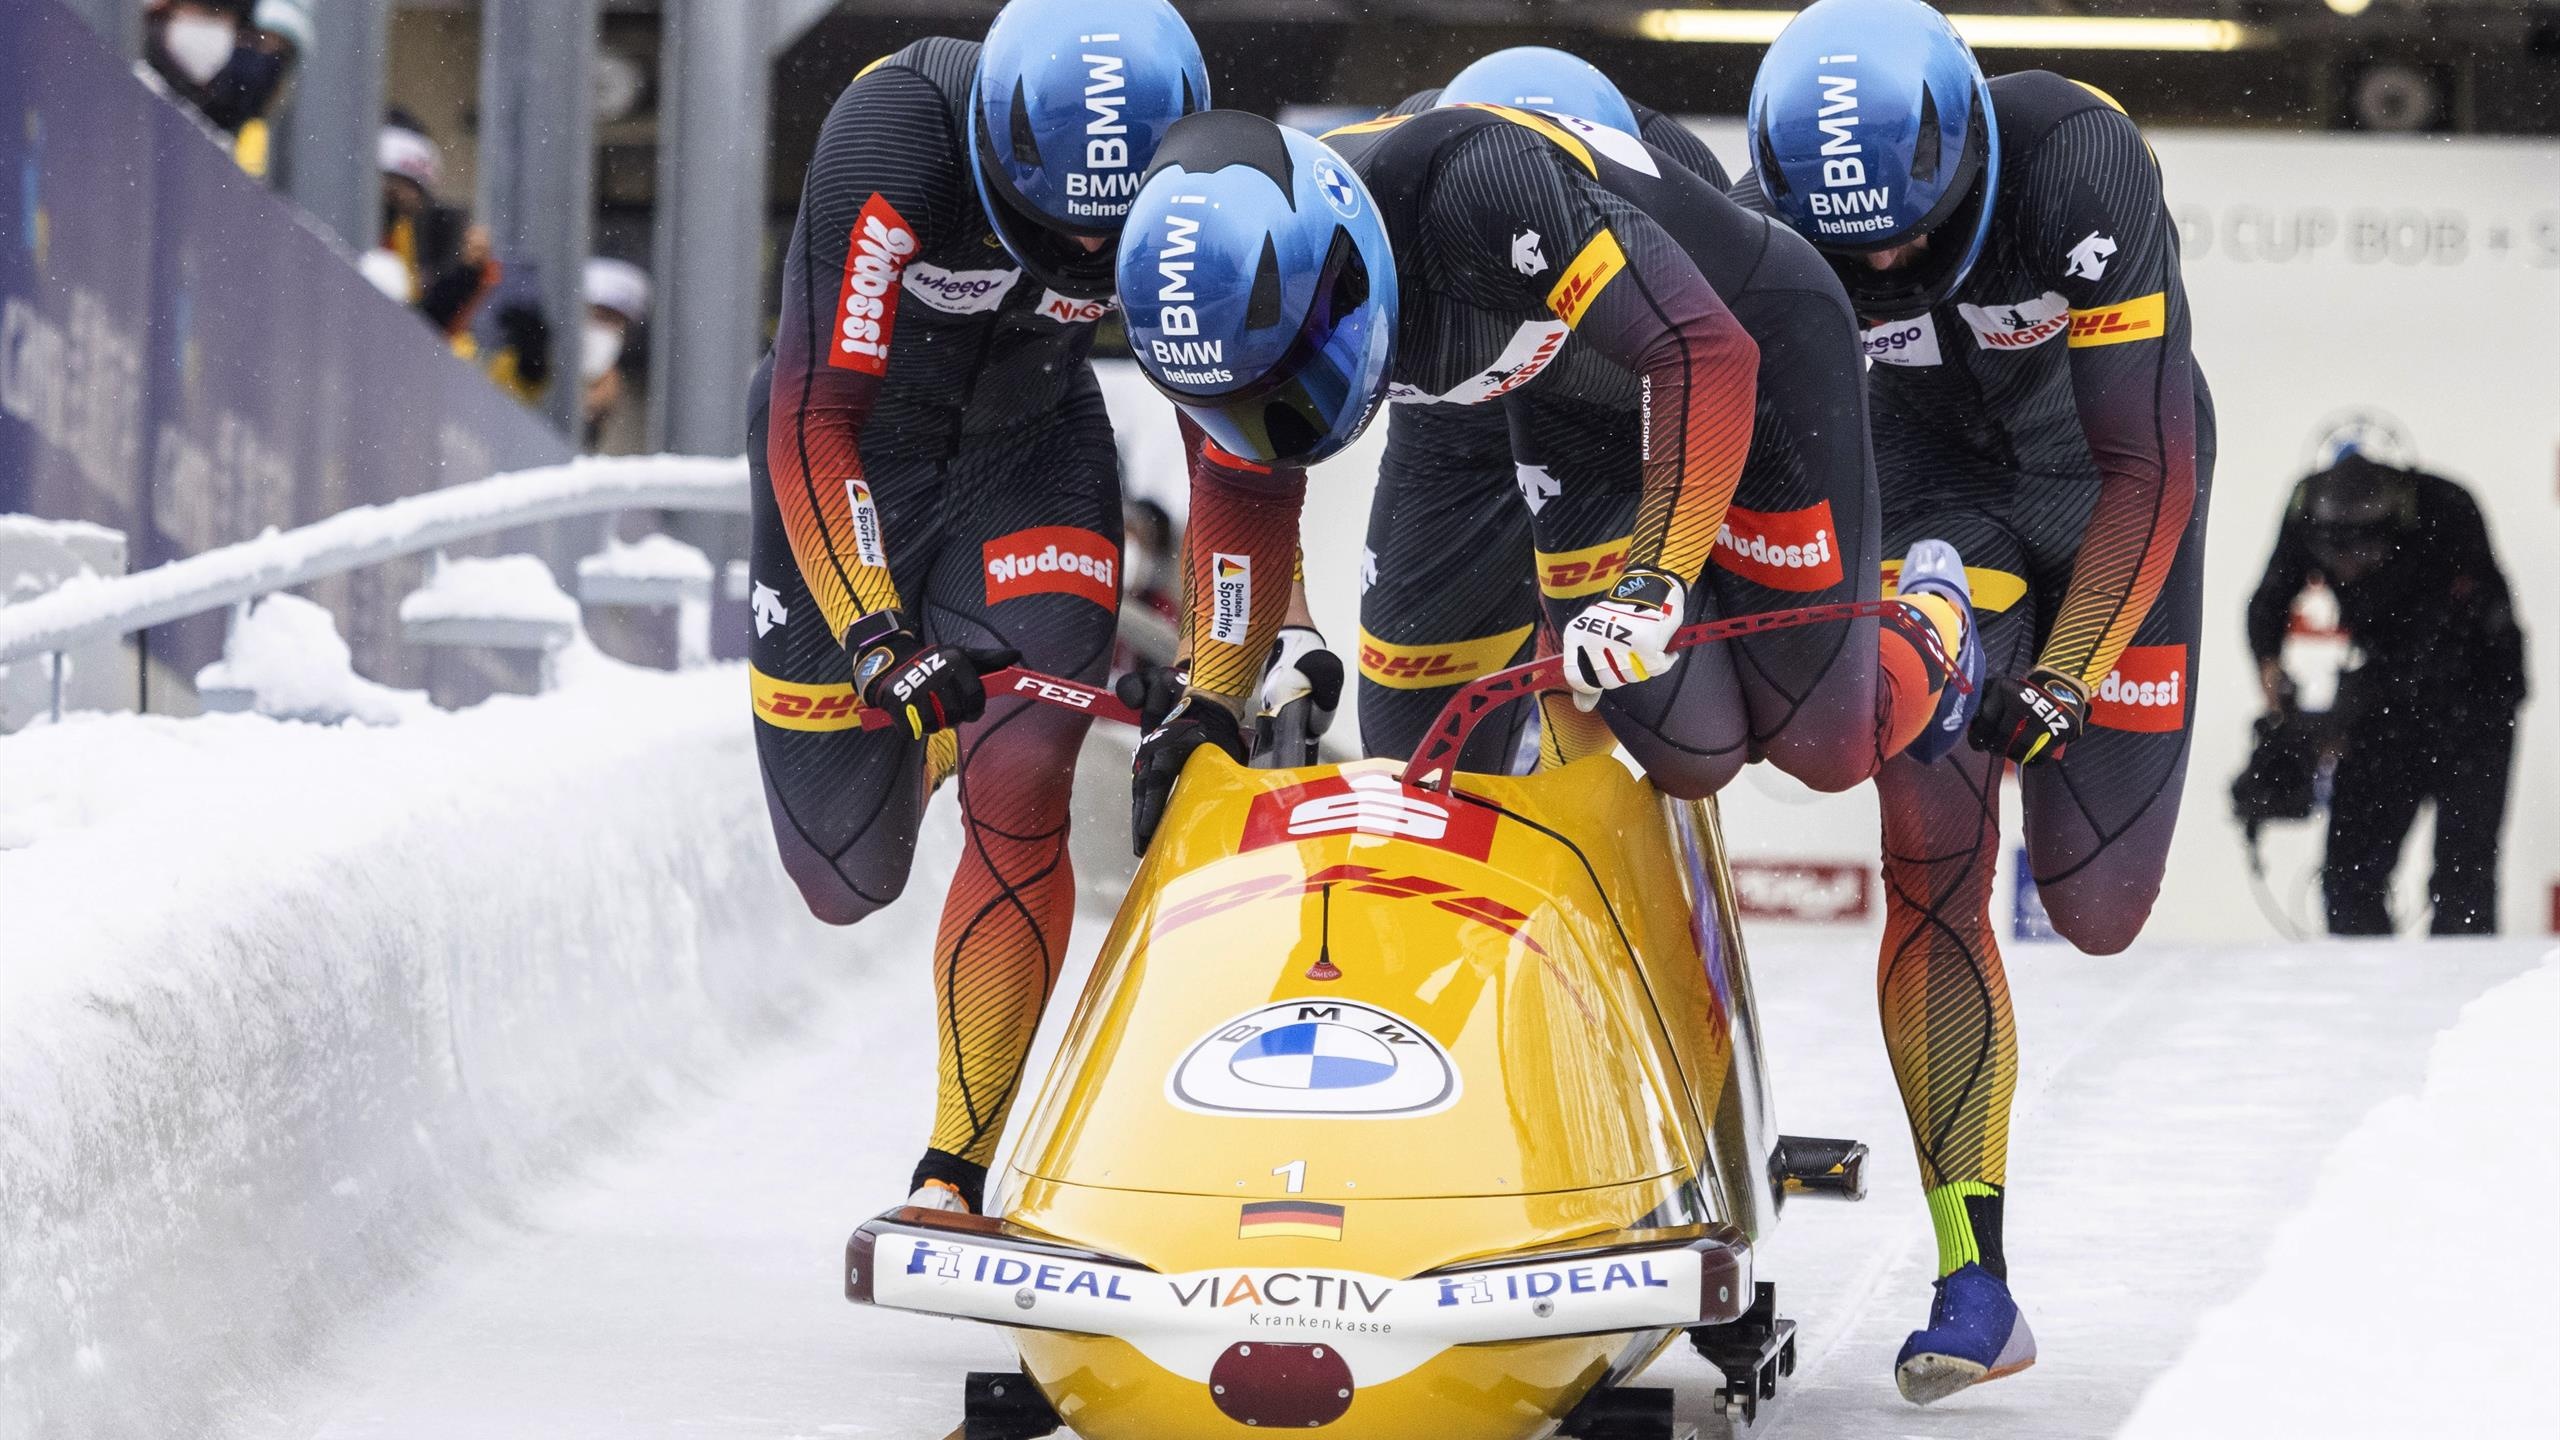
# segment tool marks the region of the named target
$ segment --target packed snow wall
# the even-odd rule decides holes
[[[952,860],[947,832],[927,842],[911,902],[850,933],[814,923],[774,861],[736,668],[667,675],[626,670],[584,652],[560,692],[376,729],[319,727],[247,717],[83,716],[0,745],[0,1435],[189,1435],[256,1405],[268,1381],[354,1309],[413,1271],[454,1227],[502,1218],[522,1185],[565,1166],[631,1114],[696,1084],[742,1047],[788,1027],[827,979],[919,941]]]

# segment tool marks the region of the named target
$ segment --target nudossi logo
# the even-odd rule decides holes
[[[2129,647],[2091,696],[2089,724],[2120,731],[2167,734],[2181,729],[2185,719],[2187,648],[2183,645]]]
[[[1824,235],[1846,236],[1870,234],[1892,228],[1893,218],[1885,212],[1890,202],[1890,187],[1865,187],[1868,179],[1858,132],[1860,121],[1858,82],[1854,76],[1823,74],[1816,77],[1823,90],[1823,103],[1817,114],[1817,125],[1825,138],[1821,148],[1823,189],[1810,194],[1810,209]],[[1820,56],[1819,64],[1846,66],[1858,63],[1856,54]]]
[[[836,314],[839,330],[828,357],[829,365],[877,376],[884,375],[894,332],[900,273],[919,247],[915,231],[885,197],[875,192],[860,211],[850,236]]]
[[[1117,548],[1106,537],[1080,527],[1033,527],[986,542],[983,550],[989,605],[1035,593],[1060,593],[1076,595],[1108,609],[1117,608]]]
[[[1760,512],[1730,505],[1716,539],[1716,562],[1731,573],[1773,589],[1804,593],[1823,591],[1841,582],[1845,572],[1834,541],[1835,529],[1828,500],[1809,508],[1783,512]]]

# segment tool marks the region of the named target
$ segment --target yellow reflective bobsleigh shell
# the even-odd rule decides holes
[[[1094,971],[1048,1082],[1017,1136],[1004,1229],[1140,1268],[1087,1270],[914,1246],[899,1268],[945,1272],[950,1287],[1012,1281],[1021,1320],[1098,1311],[1114,1333],[1017,1328],[1023,1365],[1068,1424],[1090,1440],[1243,1435],[1280,1425],[1341,1437],[1524,1437],[1541,1433],[1597,1383],[1629,1377],[1680,1331],[1661,1307],[1704,1285],[1703,1317],[1748,1290],[1747,1216],[1702,1181],[1734,1054],[1717,982],[1711,817],[1667,802],[1609,757],[1524,779],[1463,775],[1458,797],[1406,789],[1386,762],[1286,771],[1245,770],[1205,751],[1195,759]],[[1674,1255],[1613,1253],[1631,1241],[1716,1236],[1704,1271]],[[1618,1331],[1471,1341],[1580,1315]]]

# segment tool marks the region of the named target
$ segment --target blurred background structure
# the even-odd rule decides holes
[[[744,442],[742,387],[767,339],[782,256],[811,145],[830,103],[862,65],[925,34],[980,35],[998,0],[17,0],[0,19],[22,43],[0,60],[0,164],[19,171],[16,213],[0,213],[0,286],[10,307],[0,391],[0,509],[107,527],[135,570],[374,502],[590,452],[737,455]],[[2560,329],[2560,0],[1947,0],[1990,71],[2053,68],[2114,94],[2153,138],[2182,227],[2201,360],[2221,399],[2223,452],[2207,603],[2224,619],[2198,664],[2197,788],[2169,888],[2209,916],[2250,900],[2220,792],[2245,762],[2259,692],[2241,615],[2294,483],[2346,426],[2391,430],[2401,462],[2469,485],[2515,582],[2531,695],[2554,694],[2560,583],[2527,559],[2560,544],[2560,440],[2546,338]],[[1634,98],[1686,119],[1736,168],[1741,110],[1759,55],[1794,3],[1649,5],[1608,0],[1175,0],[1201,37],[1219,102],[1316,128],[1388,105],[1503,45],[1551,43],[1587,56]],[[1865,924],[1874,914],[1871,823],[1856,800],[1771,814],[1766,916]],[[307,587],[340,618],[359,668],[384,681],[470,693],[442,668],[472,662],[408,645],[396,613],[427,568],[419,559]],[[76,692],[183,712],[225,633],[217,616],[157,625],[128,647],[130,674],[91,663]],[[1309,545],[1318,612],[1339,647],[1352,644],[1365,450],[1318,477],[1337,545]],[[1183,519],[1182,474],[1160,406],[1126,368],[1106,364],[1130,494]],[[2510,823],[2502,910],[2507,927],[2560,928],[2560,820],[2522,806]],[[2270,926],[2316,930],[2317,834],[2276,824],[2266,842]],[[2313,694],[2356,655],[2312,584],[2284,641],[2290,667]],[[743,520],[715,513],[626,517],[624,534],[657,528],[721,568],[744,555]],[[2560,764],[2528,699],[2516,759],[2521,794],[2560,787]],[[501,537],[485,547],[541,553],[566,585],[594,524]],[[748,601],[722,589],[712,640],[736,654]],[[2421,866],[2404,866],[2398,914],[2425,911]],[[1746,780],[1733,806],[1796,802]],[[49,37],[86,24],[80,58]],[[2015,900],[2021,934],[2036,928],[2029,895]]]

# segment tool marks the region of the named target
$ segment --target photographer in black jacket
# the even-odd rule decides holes
[[[2517,710],[2525,694],[2522,635],[2479,508],[2464,487],[2440,476],[2383,465],[2351,451],[2297,485],[2264,577],[2248,606],[2248,636],[2271,710],[2281,708],[2288,685],[2278,658],[2295,598],[2315,576],[2333,591],[2359,661],[2341,677],[2333,725],[2344,746],[2335,771],[2323,879],[2329,930],[2338,935],[2390,934],[2390,878],[2421,801],[2434,800],[2437,819],[2430,893],[2436,935],[2496,932],[2498,847],[2512,765]]]

